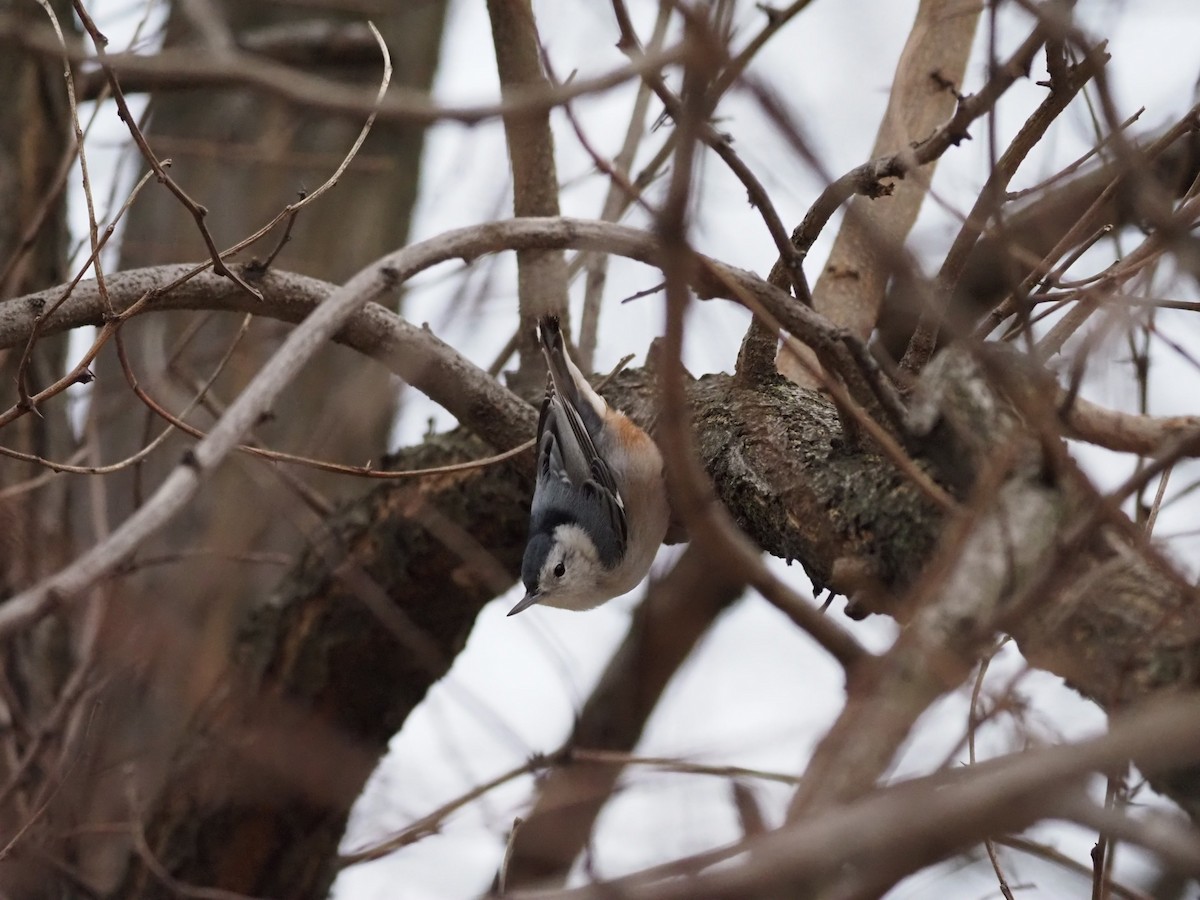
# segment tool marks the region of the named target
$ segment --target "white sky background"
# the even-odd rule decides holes
[[[488,605],[452,671],[407,722],[356,809],[345,844],[348,849],[382,837],[537,752],[556,749],[627,625],[638,592],[585,614],[538,608],[506,620],[514,595]],[[650,722],[638,753],[798,773],[844,701],[841,672],[814,643],[755,596],[749,596],[722,620],[679,673]],[[783,97],[829,172],[837,175],[867,159],[916,0],[817,0],[763,50],[751,71]],[[610,877],[735,839],[740,834],[724,780],[633,769],[599,821],[593,870]],[[1132,3],[1089,0],[1080,4],[1084,27],[1110,38],[1110,75],[1121,114],[1146,106],[1140,128],[1167,124],[1192,105],[1200,62],[1200,4],[1187,0]],[[451,817],[443,831],[387,859],[345,872],[334,889],[339,900],[416,900],[475,896],[488,888],[513,818],[525,811],[532,782],[522,778]],[[448,124],[430,130],[413,240],[512,213],[502,128],[493,122],[471,128]],[[404,312],[483,365],[490,363],[515,326],[515,261],[502,258],[493,288],[479,308],[456,309],[456,284],[442,268],[419,278]],[[822,185],[747,97],[735,91],[720,105],[721,128],[735,135],[735,148],[763,182],[787,227],[798,222]],[[768,234],[740,186],[710,154],[703,161],[693,236],[699,250],[764,274],[776,257]],[[597,74],[622,64],[609,5],[588,0],[540,0],[535,5],[542,37],[558,76]],[[480,0],[452,0],[436,93],[445,102],[490,101],[498,91],[486,9]],[[662,299],[653,296],[620,306],[617,300],[658,283],[657,272],[614,258],[610,269],[596,369],[604,371],[629,352],[641,355],[662,326]],[[1033,671],[1019,685],[1030,706],[1026,727],[1047,741],[1103,728],[1103,716],[1052,677]],[[747,315],[731,304],[712,301],[693,308],[685,361],[694,374],[731,369]],[[897,777],[927,772],[949,754],[964,732],[968,694],[948,696],[924,717],[896,766]],[[554,118],[564,214],[597,216],[607,188],[560,111]],[[933,868],[900,885],[892,898],[999,896],[990,866],[980,857]],[[934,189],[946,204],[963,214],[986,174],[986,125],[976,125],[973,140],[943,157]],[[1077,103],[1018,174],[1014,188],[1034,184],[1091,146],[1090,124]],[[1151,381],[1153,412],[1197,413],[1197,369],[1176,352],[1157,353]],[[1088,896],[1089,883],[1014,852],[1001,851],[1009,880],[1026,898]],[[634,91],[630,87],[574,105],[594,146],[610,156],[620,148]],[[1117,346],[1086,382],[1085,395],[1105,405],[1134,408],[1126,354]],[[935,203],[927,203],[911,244],[934,261],[958,229],[957,220]],[[1045,93],[1027,80],[1012,89],[999,106],[1000,149]],[[444,412],[408,391],[397,443],[420,438],[432,417],[452,425]],[[1112,487],[1129,473],[1132,460],[1090,448],[1076,449],[1100,485]],[[1064,826],[1044,826],[1035,832],[1085,864],[1095,835]],[[116,129],[88,143],[94,181],[114,176]],[[1193,314],[1164,312],[1158,321],[1198,359],[1200,338]],[[1016,748],[1011,720],[982,728],[978,748],[982,757]],[[1195,500],[1167,507],[1159,518],[1158,534],[1197,528]],[[848,626],[873,650],[886,648],[896,632],[890,620],[875,618]],[[991,666],[987,685],[998,693],[1024,665],[1017,651],[1006,647]],[[1150,870],[1145,856],[1123,847],[1117,853],[1117,875],[1143,886]],[[780,821],[789,791],[767,784],[753,785],[769,815]],[[1002,56],[1029,30],[1020,15],[1004,15],[999,42]],[[763,14],[745,1],[739,19],[739,45],[762,26]],[[1200,543],[1195,537],[1172,544],[1181,563],[1196,572]],[[838,223],[833,222],[814,249],[806,270],[814,281]],[[630,0],[640,34],[649,35],[656,3]],[[962,89],[969,93],[983,82],[981,43]],[[1200,466],[1177,467],[1171,486],[1178,491],[1200,476]],[[780,567],[789,582],[809,590],[800,567]],[[677,551],[665,550],[657,565],[664,568]]]

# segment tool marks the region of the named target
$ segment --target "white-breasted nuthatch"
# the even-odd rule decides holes
[[[508,614],[516,614],[535,604],[577,610],[590,609],[631,590],[644,578],[667,531],[670,516],[661,454],[650,436],[619,411],[613,409],[590,386],[567,353],[557,317],[546,316],[539,321],[539,335],[550,376],[538,424],[536,484],[531,509],[530,533],[521,568],[526,595]]]

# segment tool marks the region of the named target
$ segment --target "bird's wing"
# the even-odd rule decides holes
[[[597,452],[591,437],[573,406],[558,395],[552,381],[548,387],[539,422],[538,472],[535,507],[562,521],[575,520],[588,529],[604,562],[610,564],[623,556],[628,539],[628,527],[623,501],[611,468]]]

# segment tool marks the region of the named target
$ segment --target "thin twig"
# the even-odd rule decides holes
[[[206,438],[199,443],[164,480],[153,496],[107,537],[58,572],[17,594],[0,608],[0,634],[10,634],[40,618],[58,603],[74,601],[94,582],[108,574],[149,537],[181,511],[200,486],[203,478],[235,448],[241,438],[260,418],[305,363],[328,340],[363,303],[392,296],[398,287],[394,258],[386,258],[359,273],[293,331]]]
[[[1109,57],[1103,53],[1097,62],[1090,55],[1086,61],[1066,70],[1060,79],[1052,79],[1049,94],[1027,120],[992,168],[985,184],[946,255],[938,274],[936,298],[941,307],[935,310],[922,310],[918,323],[900,365],[901,369],[912,375],[919,373],[927,363],[936,345],[942,317],[966,266],[970,252],[978,239],[988,218],[999,211],[1006,196],[1007,187],[1020,165],[1078,93],[1095,75],[1095,66],[1105,64]]]
[[[811,305],[811,296],[803,271],[803,257],[793,244],[767,192],[755,175],[733,149],[729,139],[706,122],[715,94],[708,84],[697,83],[693,88],[699,92],[696,101],[703,111],[696,125],[698,138],[718,156],[745,187],[750,201],[759,212],[774,242],[795,295],[804,303]],[[628,54],[642,55],[642,50],[623,0],[611,0],[620,31],[618,47]],[[683,104],[690,98],[678,99],[658,73],[648,71],[643,77],[663,104],[667,112],[677,123],[683,112]],[[702,31],[698,18],[688,18],[692,28],[690,40],[699,41],[708,66],[725,62],[725,52],[706,30]]]
[[[612,175],[599,218],[608,221],[618,221],[630,203],[640,197],[640,192],[628,181],[633,163],[646,131],[646,121],[651,91],[644,79],[639,85],[622,145],[611,164]],[[585,259],[587,271],[583,304],[576,343],[582,371],[592,371],[598,339],[598,323],[608,267],[608,255],[596,254]],[[670,0],[660,0],[658,13],[648,46],[654,51],[664,45],[673,4]],[[565,108],[575,121],[570,104],[566,104]],[[583,130],[576,124],[577,134]]]
[[[996,654],[1008,639],[1004,638],[993,651],[985,656],[980,662],[971,696],[968,715],[968,748],[970,765],[975,765],[977,761],[975,744],[977,727],[979,722],[978,705],[987,671]],[[994,841],[989,837],[984,842],[987,854],[998,882],[1000,891],[1006,900],[1014,900],[1013,893],[1001,868]]]
[[[20,402],[0,415],[0,428],[23,415],[38,404],[74,384],[91,380],[88,368],[100,351],[113,336],[121,323],[158,298],[159,290],[151,290],[115,317],[105,319],[90,347],[69,371],[54,383],[30,398],[28,404]],[[202,272],[224,266],[222,260],[253,244],[287,217],[294,215],[296,211],[313,202],[335,184],[362,146],[375,120],[373,109],[355,141],[334,172],[318,189],[286,207],[269,222],[257,231],[205,263],[190,268],[169,285],[159,289],[166,291],[186,282]],[[371,26],[383,53],[384,69],[376,99],[376,108],[383,98],[392,73],[390,58],[381,35]],[[66,301],[75,282],[72,283],[55,302],[55,308]],[[261,301],[262,295],[256,289],[250,295]],[[137,130],[136,123],[129,119],[130,127]]]
[[[659,71],[684,61],[690,50],[677,44],[597,76],[577,80],[561,88],[529,87],[515,90],[498,102],[456,106],[437,104],[426,90],[397,87],[377,106],[375,97],[358,87],[345,84],[252,54],[233,50],[217,59],[207,50],[187,47],[165,48],[152,55],[129,53],[107,55],[107,65],[127,86],[127,92],[247,87],[306,110],[359,119],[377,108],[379,121],[424,128],[446,122],[472,125],[510,115],[532,114],[547,111],[575,98],[607,92],[641,76],[644,71]],[[0,37],[42,54],[60,56],[59,47],[34,29],[7,29],[8,21],[0,16]],[[76,42],[68,45],[72,63],[96,63],[97,59]]]
[[[228,278],[252,296],[260,297],[259,292],[225,264],[205,221],[208,211],[190,197],[166,171],[165,167],[150,147],[129,108],[105,49],[108,41],[95,24],[82,0],[73,0],[73,7],[82,24],[93,40],[99,64],[108,77],[120,118],[125,122],[143,158],[153,171],[158,181],[166,186],[192,216],[198,231],[208,250],[214,272]]]
[[[547,757],[537,756],[504,772],[489,780],[480,784],[418,819],[392,835],[358,850],[354,850],[341,855],[337,861],[337,867],[341,869],[382,858],[439,831],[449,816],[491,791],[524,775],[535,772],[549,764]]]
[[[1003,836],[995,839],[996,843],[1048,861],[1060,867],[1090,879],[1093,868],[1084,865],[1054,848],[1020,836]],[[1126,900],[1152,900],[1151,896],[1110,879],[1105,885],[1113,894]]]

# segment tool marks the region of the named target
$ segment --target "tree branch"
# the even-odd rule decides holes
[[[544,364],[535,333],[535,324],[542,315],[552,314],[567,318],[567,271],[561,250],[526,249],[517,251],[519,305],[521,324],[516,343],[520,356],[513,386],[520,393],[535,397],[544,382]],[[513,212],[518,217],[555,217],[559,215],[558,180],[548,109],[519,114],[506,114],[503,119],[513,181]],[[548,91],[551,86],[542,69],[537,28],[530,0],[487,0],[502,95],[506,97],[529,86]]]
[[[1081,778],[1093,772],[1102,772],[1133,757],[1145,771],[1157,774],[1200,762],[1200,721],[1195,694],[1165,700],[1114,725],[1108,734],[1075,744],[1021,752],[956,773],[918,779],[878,791],[857,802],[732,845],[607,882],[571,890],[536,895],[547,900],[601,900],[615,895],[630,900],[691,900],[756,896],[804,880],[844,878],[854,885],[867,878],[875,888],[978,843],[990,834],[1021,830],[1043,818],[1078,809]],[[1195,834],[1185,830],[1160,843],[1169,847],[1173,863],[1193,872],[1200,870]],[[715,865],[738,856],[736,864]]]
[[[154,90],[188,90],[200,87],[248,87],[312,111],[363,119],[376,108],[371,91],[349,86],[250,54],[234,50],[217,57],[205,49],[167,48],[151,56],[115,54],[106,59],[127,92]],[[603,75],[577,80],[557,88],[525,88],[497,103],[453,107],[436,105],[424,91],[394,87],[377,107],[377,121],[426,127],[445,120],[468,125],[510,114],[529,113],[547,110],[574,98],[609,90],[649,71],[658,71],[685,58],[688,49],[677,46],[654,52]],[[0,43],[13,43],[57,59],[62,53],[48,30],[22,28],[20,21],[0,15]],[[93,63],[94,59],[79,43],[68,47],[71,60],[77,64]]]

